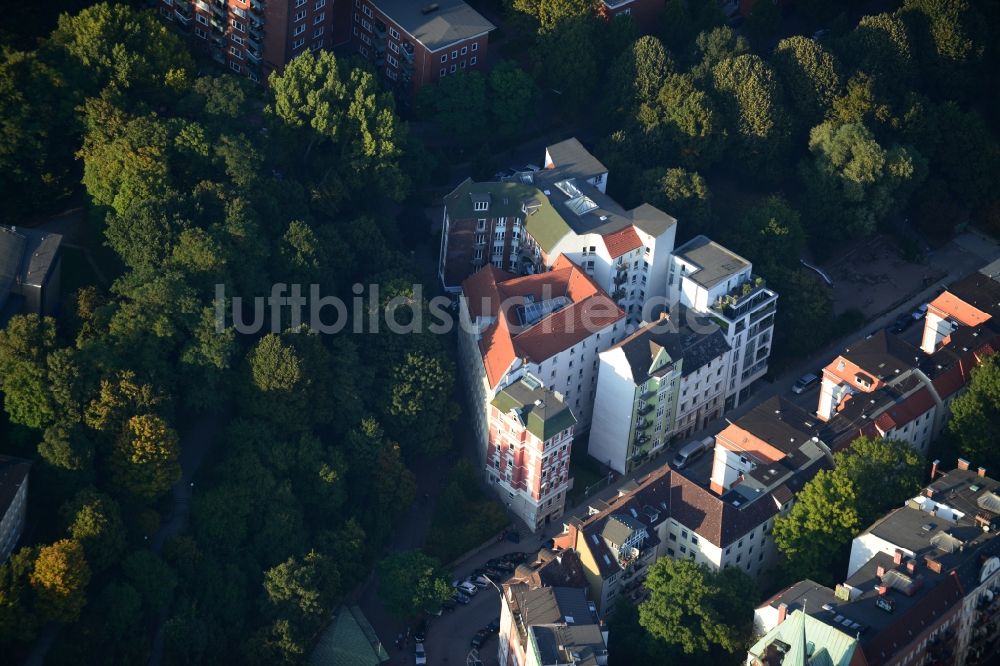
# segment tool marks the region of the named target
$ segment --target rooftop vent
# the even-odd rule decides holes
[[[439,5],[436,3],[431,3],[421,8],[421,13],[425,15],[435,12],[439,9]]]

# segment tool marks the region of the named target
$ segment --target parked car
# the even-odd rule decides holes
[[[496,567],[500,571],[508,573],[513,572],[516,567],[517,566],[510,562],[501,561],[503,562],[498,563]]]
[[[459,584],[457,589],[470,597],[475,595],[478,591],[477,586],[467,580]]]
[[[500,619],[501,618],[497,617],[489,623],[485,629],[488,633],[492,634],[496,634],[499,632],[500,624]]]
[[[692,441],[681,448],[675,456],[671,464],[674,469],[683,469],[702,456],[714,446],[714,437],[709,436],[699,440]]]
[[[422,642],[417,642],[415,646],[415,664],[418,666],[422,666],[427,664],[426,653]]]
[[[484,630],[479,630],[475,635],[470,642],[470,644],[473,648],[478,649],[487,641],[488,635]]]
[[[511,552],[505,554],[501,557],[502,561],[509,563],[515,564],[519,564],[525,561],[529,557],[529,553],[519,552]]]
[[[421,620],[417,625],[413,632],[413,636],[414,640],[418,643],[422,643],[425,641],[427,626],[426,620]]]
[[[503,572],[493,568],[488,568],[483,575],[496,582],[504,578]]]
[[[469,580],[480,589],[484,589],[490,585],[490,581],[483,575],[479,575]]]
[[[924,303],[912,312],[911,315],[914,321],[918,321],[923,318],[926,314],[928,308],[928,304]]]
[[[908,313],[903,313],[897,317],[894,323],[890,329],[892,333],[897,334],[902,333],[917,321]]]
[[[470,602],[470,597],[460,591],[456,590],[452,598],[457,602],[466,605]]]
[[[791,389],[793,393],[800,394],[818,382],[820,378],[814,373],[807,373],[798,379],[793,385]]]
[[[487,563],[487,567],[496,569],[498,565],[505,561],[500,558],[491,558]]]

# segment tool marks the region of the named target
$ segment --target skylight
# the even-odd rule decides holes
[[[566,206],[573,212],[579,216],[598,208],[597,204],[587,196],[581,196],[567,201]]]

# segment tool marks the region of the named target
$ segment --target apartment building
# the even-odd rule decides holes
[[[489,34],[496,27],[462,0],[440,0],[420,2],[405,0],[353,0],[351,42],[361,56],[372,62],[377,70],[401,91],[412,93],[423,86],[450,75],[485,68]]]
[[[627,211],[605,194],[608,170],[574,138],[546,148],[544,168],[537,172],[523,172],[504,182],[476,183],[469,178],[445,197],[439,269],[439,276],[445,289],[456,293],[464,279],[486,264],[517,274],[533,274],[552,267],[560,257],[567,257],[589,275],[624,310],[634,325],[659,313],[642,313],[645,305],[664,307],[666,277],[674,242],[676,219],[646,203]]]
[[[643,34],[654,34],[658,32],[660,19],[663,14],[665,4],[657,0],[601,0],[598,10],[599,15],[610,21],[620,17],[629,17],[638,33]]]
[[[847,630],[820,621],[800,610],[795,610],[764,635],[748,650],[746,666],[781,666],[786,663],[790,666],[802,664],[823,664],[827,666],[867,666],[867,661],[859,645],[859,639]]]
[[[263,81],[272,71],[280,72],[291,59],[309,50],[315,51],[346,42],[349,36],[347,29],[349,17],[348,0],[160,0],[159,7],[161,15],[219,62],[235,73],[255,81]]]
[[[579,587],[534,585],[530,581],[519,581],[504,583],[501,601],[501,622],[498,651],[499,663],[503,666],[606,666],[608,662],[608,630],[598,618],[595,605],[587,598],[585,589]]]
[[[1000,322],[990,312],[1000,312],[1000,283],[986,272],[976,272],[950,286],[928,306],[920,348],[914,347],[894,334],[881,330],[853,344],[823,369],[817,416],[826,422],[822,435],[834,450],[844,448],[861,435],[906,441],[919,453],[926,454],[930,443],[942,432],[948,420],[951,402],[959,395],[971,379],[971,373],[984,357],[1000,349]]]
[[[718,326],[705,318],[697,322],[698,331],[684,325],[677,327],[665,315],[656,322],[646,324],[614,346],[599,354],[598,384],[588,448],[590,455],[620,473],[625,473],[659,451],[674,437],[704,426],[710,421],[721,417],[724,405],[725,373],[728,369],[729,345]]]
[[[569,462],[576,419],[557,393],[547,389],[539,379],[528,374],[517,381],[502,388],[491,403],[489,426],[489,444],[486,467],[502,501],[529,526],[538,529],[563,515],[566,492],[573,486],[569,472]]]
[[[490,265],[465,280],[460,305],[459,358],[469,395],[471,416],[480,442],[480,459],[486,469],[486,455],[489,450],[489,419],[494,401],[500,391],[529,374],[544,383],[548,390],[558,392],[563,403],[571,409],[576,419],[575,433],[589,430],[597,377],[598,353],[613,345],[624,335],[625,314],[587,274],[565,257],[560,257],[550,271],[533,275],[515,276]]]
[[[11,317],[17,314],[28,313],[52,316],[58,311],[61,286],[61,235],[32,229],[0,226],[0,327],[4,327]]]
[[[750,262],[704,236],[697,236],[673,252],[667,284],[668,300],[696,314],[712,317],[721,328],[731,348],[729,369],[724,373],[726,379],[724,411],[737,406],[748,396],[750,385],[766,373],[770,353],[778,294],[767,287],[764,279],[753,274]]]
[[[26,523],[28,482],[31,463],[27,460],[8,456],[0,455],[0,563],[5,562],[17,544]]]
[[[754,622],[759,631],[768,631],[792,610],[800,610],[825,623],[844,628],[857,635],[867,661],[871,666],[915,664],[946,664],[955,666],[994,663],[1000,654],[1000,538],[1000,483],[986,475],[986,469],[971,470],[970,462],[960,459],[956,470],[938,476],[936,463],[928,488],[871,526],[853,540],[846,580],[833,590],[805,580],[782,592],[757,609]]]

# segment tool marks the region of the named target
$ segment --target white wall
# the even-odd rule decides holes
[[[633,381],[630,367],[621,348],[616,348],[599,354],[599,370],[597,388],[588,451],[591,456],[620,473],[625,473],[628,442],[634,405],[636,387]]]
[[[894,544],[871,533],[865,533],[853,539],[848,570],[845,579],[850,577],[877,553],[881,552],[893,556],[898,547]],[[913,552],[904,548],[898,548],[904,552],[904,558],[914,556]]]

